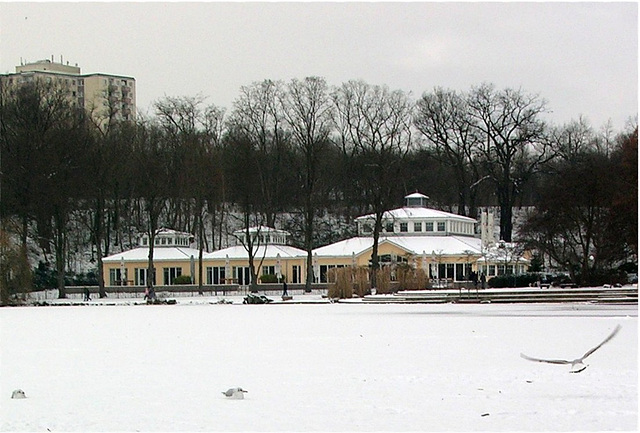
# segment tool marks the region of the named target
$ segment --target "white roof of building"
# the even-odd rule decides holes
[[[317,255],[319,257],[342,257],[351,256],[354,254],[357,256],[373,246],[373,237],[355,237],[324,246],[313,250],[313,256]],[[382,241],[381,237],[380,241]]]
[[[379,243],[388,242],[392,243],[412,254],[419,255],[425,254],[430,255],[434,253],[440,255],[462,255],[470,253],[477,255],[481,255],[481,240],[478,238],[463,236],[389,236],[380,238]],[[357,256],[371,248],[373,245],[373,237],[355,237],[322,247],[318,248],[313,251],[314,256],[323,257],[349,257],[355,254]]]
[[[199,255],[199,250],[186,247],[169,247],[163,246],[154,248],[154,261],[164,261],[189,260],[192,255],[197,259]],[[149,254],[149,247],[139,247],[103,258],[103,262],[107,263],[120,262],[123,257],[126,262],[137,261],[147,261]]]
[[[417,198],[422,199],[428,199],[429,197],[421,193],[417,192],[405,196],[405,199]]]
[[[383,214],[383,219],[405,219],[409,218],[416,219],[453,219],[476,223],[475,219],[451,213],[424,207],[403,207],[388,211]],[[375,214],[369,214],[356,218],[356,221],[375,218]]]
[[[291,258],[306,257],[307,252],[301,249],[285,245],[279,245],[269,244],[259,246],[256,250],[254,257],[259,258],[266,257],[264,258],[276,259],[279,253],[281,258]],[[248,253],[244,246],[238,245],[204,254],[204,258],[209,259],[226,259],[228,255],[228,259],[248,259]]]
[[[156,236],[159,235],[175,235],[188,236],[192,236],[191,234],[187,232],[183,232],[168,228],[161,228],[156,231]]]

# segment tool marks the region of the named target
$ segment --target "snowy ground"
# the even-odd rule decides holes
[[[178,298],[178,305],[134,305],[128,300],[91,301],[89,306],[0,308],[0,429],[4,431],[515,431],[635,430],[638,426],[638,339],[637,306],[576,304],[478,305],[391,305],[347,304],[298,305],[237,305],[210,305],[218,299]],[[623,327],[616,337],[588,358],[589,368],[578,374],[570,374],[568,366],[534,363],[520,358],[520,352],[539,357],[576,358],[601,341],[619,324]],[[228,400],[220,392],[237,385],[249,391],[244,400]],[[11,392],[18,387],[26,392],[27,400],[11,399]]]

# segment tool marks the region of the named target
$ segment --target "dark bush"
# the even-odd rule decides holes
[[[191,277],[187,275],[181,275],[176,277],[175,277],[172,284],[175,285],[192,284]]]
[[[276,275],[270,274],[260,275],[260,282],[264,284],[274,283],[278,283],[278,278]]]
[[[520,287],[527,287],[534,284],[538,281],[539,277],[537,274],[528,274],[516,275],[510,274],[508,275],[504,275],[496,276],[492,278],[488,281],[488,286],[492,288]]]
[[[50,289],[53,289],[57,287],[56,272],[49,267],[49,265],[43,262],[39,262],[38,267],[34,271],[33,278],[33,282],[34,290],[38,291]]]

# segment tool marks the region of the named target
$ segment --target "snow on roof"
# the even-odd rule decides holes
[[[355,237],[341,241],[322,247],[313,250],[313,256],[317,255],[319,257],[337,257],[352,256],[353,254],[358,255],[372,247],[373,243],[373,238],[369,237]]]
[[[481,239],[467,236],[395,236],[385,238],[385,240],[397,245],[413,254],[420,255],[424,253],[428,255],[436,254],[441,255],[464,255],[468,254],[481,255]]]
[[[277,258],[278,254],[279,254],[281,258],[289,258],[306,257],[307,253],[306,251],[291,246],[270,244],[268,245],[262,245],[257,248],[254,257]],[[204,259],[226,259],[228,255],[228,259],[248,259],[248,251],[241,245],[237,245],[205,254]]]
[[[183,232],[168,228],[160,228],[156,231],[156,235],[165,235],[163,234],[172,235],[170,234],[177,235],[188,236],[192,236],[191,234],[187,232]]]
[[[379,243],[387,242],[392,243],[412,254],[420,255],[424,252],[428,255],[435,253],[441,255],[462,255],[470,252],[476,255],[481,255],[481,240],[477,238],[462,236],[390,236],[380,238]],[[366,251],[373,246],[373,238],[369,237],[355,237],[316,249],[312,252],[314,256],[323,257],[348,257],[354,254],[357,256]]]
[[[279,233],[289,234],[287,231],[274,228],[266,226],[255,226],[248,229],[249,233],[256,233],[258,232],[267,234],[272,233],[276,233],[281,234]],[[236,233],[242,233],[240,234],[244,234],[246,229],[240,229],[233,232]]]
[[[154,248],[154,261],[188,260],[193,255],[196,259],[199,255],[199,250],[191,248],[181,247],[168,247],[167,246]],[[124,258],[125,262],[136,261],[148,261],[149,248],[145,247],[139,247],[123,252],[119,253],[103,258],[104,263],[120,262]]]
[[[405,199],[418,198],[424,199],[428,199],[429,197],[425,195],[418,192],[415,192],[404,197]]]
[[[403,207],[388,211],[383,214],[383,219],[395,219],[418,218],[424,218],[441,219],[446,218],[476,223],[475,219],[451,213],[429,208],[417,207]],[[356,221],[360,220],[371,219],[375,217],[373,213],[356,218]]]

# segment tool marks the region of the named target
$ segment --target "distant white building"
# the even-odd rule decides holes
[[[481,239],[476,236],[476,220],[471,218],[434,209],[427,207],[428,196],[416,192],[405,197],[405,206],[385,212],[383,216],[382,229],[379,240],[378,253],[381,266],[391,266],[403,263],[423,268],[430,279],[452,282],[468,281],[477,261],[482,255]],[[320,283],[326,281],[328,270],[334,267],[351,266],[369,266],[372,254],[374,218],[374,214],[358,217],[356,221],[359,236],[316,249],[312,252],[319,272]]]
[[[427,207],[428,197],[418,192],[405,197],[405,206],[385,212],[383,216],[383,229],[379,239],[378,254],[380,266],[394,268],[401,265],[422,269],[434,285],[448,285],[470,281],[473,274],[484,274],[489,278],[499,275],[526,272],[529,262],[516,245],[495,240],[492,215],[481,216],[480,234],[476,234],[477,220]],[[198,284],[199,274],[203,275],[202,285],[211,286],[230,284],[244,286],[250,285],[249,238],[259,282],[284,282],[302,285],[306,280],[308,255],[306,251],[289,245],[290,234],[283,230],[260,226],[234,232],[236,245],[216,251],[203,254],[202,273],[198,267],[199,250],[195,249],[194,237],[190,234],[167,229],[159,230],[155,239],[154,254],[155,280],[158,285],[171,285],[177,276],[189,275],[193,284]],[[312,250],[312,268],[314,283],[327,283],[330,269],[342,267],[369,267],[372,260],[374,215],[365,215],[356,219],[358,236]],[[137,248],[104,258],[104,278],[108,286],[130,285],[141,286],[146,285],[149,250],[149,237],[143,234]]]
[[[191,274],[192,264],[199,258],[199,250],[195,248],[193,234],[162,228],[157,231],[154,242],[154,252],[153,256],[154,268],[154,280],[157,285],[171,285],[176,277],[183,275],[192,276],[193,282],[197,284],[196,275]],[[149,237],[146,233],[139,237],[139,247],[103,258],[104,270],[104,281],[107,286],[123,286],[127,285],[146,286],[148,279]]]
[[[266,278],[262,276],[276,276],[276,281],[297,284],[304,282],[306,251],[288,245],[290,234],[286,231],[264,226],[235,231],[236,245],[209,253],[205,255],[206,265],[206,284],[218,284],[231,283],[245,286],[250,284],[249,247],[250,243],[254,257],[254,264],[259,279]]]
[[[136,79],[130,76],[101,73],[81,73],[81,69],[77,64],[73,65],[63,63],[62,55],[59,63],[52,58],[31,62],[27,62],[15,67],[15,73],[0,74],[0,79],[9,86],[18,86],[38,80],[56,83],[66,89],[69,100],[73,105],[83,108],[99,123],[105,123],[111,115],[116,120],[134,120],[136,113]]]

